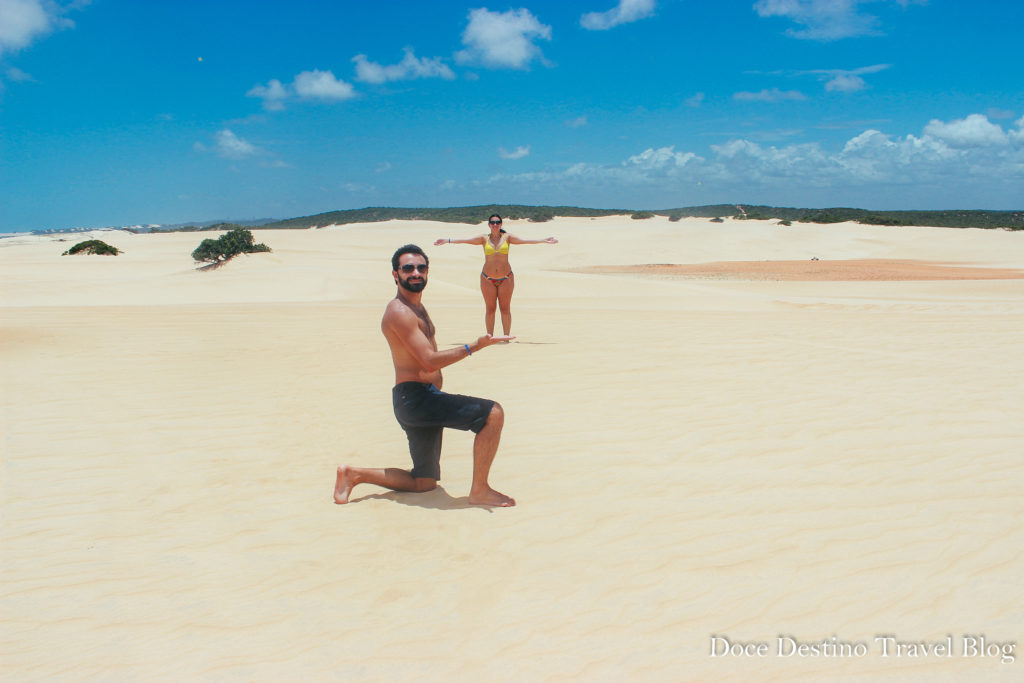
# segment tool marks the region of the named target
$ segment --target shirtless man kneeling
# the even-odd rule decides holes
[[[335,503],[348,503],[352,490],[357,484],[368,483],[399,491],[422,492],[434,489],[440,477],[439,462],[444,427],[473,431],[476,435],[473,448],[473,479],[468,499],[471,504],[504,507],[515,506],[515,500],[491,488],[488,482],[489,471],[499,444],[504,418],[501,405],[491,400],[441,392],[442,369],[492,344],[509,341],[515,337],[483,335],[474,342],[439,352],[435,339],[435,328],[421,300],[427,282],[428,258],[417,245],[404,245],[392,256],[393,276],[398,286],[396,297],[387,304],[381,326],[391,351],[396,375],[393,402],[396,418],[407,434],[413,467],[411,471],[394,468],[360,468],[343,465],[338,468],[334,496]]]

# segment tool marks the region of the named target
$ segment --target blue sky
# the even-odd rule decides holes
[[[1015,0],[718,0],[527,0],[506,4],[443,1],[355,2],[235,0],[0,0],[0,231],[296,216],[368,206],[418,207],[510,203],[657,209],[717,203],[888,209],[1024,209],[1024,56],[1020,49],[1024,4]]]

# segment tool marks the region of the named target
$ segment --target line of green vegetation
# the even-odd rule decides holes
[[[246,229],[246,226],[237,223],[221,222],[208,225],[188,225],[178,226],[171,228],[165,228],[159,227],[151,228],[147,231],[151,233],[170,232],[191,232],[214,231],[230,231],[238,229]],[[137,230],[130,230],[130,232],[142,232]]]
[[[369,223],[393,220],[417,220],[472,224],[483,223],[489,215],[496,213],[508,219],[544,222],[559,217],[598,217],[619,215],[639,219],[666,215],[670,221],[677,221],[684,217],[693,217],[773,220],[825,224],[849,221],[872,225],[893,226],[918,226],[1023,230],[1024,226],[1024,211],[959,210],[899,211],[881,211],[851,208],[832,208],[818,209],[777,207],[758,205],[719,204],[659,210],[609,209],[594,209],[566,206],[491,205],[433,208],[370,207],[359,209],[335,211],[248,226],[252,229],[305,229],[356,223]],[[205,226],[183,226],[173,231],[229,231],[244,227],[233,222]]]
[[[871,225],[894,226],[918,226],[1023,230],[1024,226],[1024,211],[956,210],[921,210],[879,211],[851,208],[838,208],[816,209],[775,207],[756,205],[711,205],[699,207],[658,211],[654,213],[668,216],[672,221],[684,217],[714,217],[729,216],[741,220],[778,220],[825,224],[851,221]]]
[[[440,208],[402,208],[370,207],[361,209],[336,211],[264,224],[259,228],[276,229],[302,229],[354,223],[368,223],[392,220],[419,220],[473,224],[482,223],[493,213],[511,220],[525,219],[534,222],[546,222],[558,217],[596,217],[629,214],[633,211],[611,209],[607,210],[560,206],[495,205]]]

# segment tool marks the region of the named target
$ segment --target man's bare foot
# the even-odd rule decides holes
[[[468,499],[470,504],[500,507],[511,507],[516,504],[514,499],[488,487],[488,488],[478,492],[471,491]]]
[[[336,484],[334,492],[334,502],[337,504],[345,504],[349,502],[349,497],[352,489],[356,483],[354,476],[347,465],[342,465],[337,468],[337,473]]]

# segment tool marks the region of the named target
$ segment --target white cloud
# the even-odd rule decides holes
[[[17,51],[27,46],[36,39],[44,36],[63,23],[56,6],[51,3],[45,3],[40,0],[0,0],[0,53]]]
[[[7,53],[13,53],[27,47],[35,41],[56,30],[73,27],[74,23],[64,15],[68,12],[79,9],[88,4],[90,0],[79,0],[61,5],[51,0],[0,0],[0,60]],[[0,68],[0,95],[5,91],[5,81],[16,83],[34,81],[30,75],[15,67]]]
[[[352,61],[356,63],[356,80],[371,83],[380,83],[421,78],[441,78],[447,80],[455,79],[455,73],[439,58],[416,58],[411,48],[405,48],[403,60],[395,65],[384,66],[368,60],[366,55],[361,54],[354,57]]]
[[[239,137],[229,129],[224,129],[215,133],[215,150],[218,155],[224,158],[237,160],[251,157],[261,153],[256,147],[247,141]]]
[[[339,184],[339,187],[346,192],[358,194],[364,194],[376,192],[377,188],[373,185],[362,183],[343,182]]]
[[[851,74],[840,74],[825,83],[825,90],[831,92],[856,92],[866,88],[866,82],[859,76]]]
[[[804,27],[800,29],[787,29],[786,34],[795,38],[824,41],[832,41],[850,37],[881,34],[878,17],[861,13],[860,6],[878,0],[758,0],[753,7],[760,17],[784,17]],[[890,2],[894,1],[905,6],[914,0],[886,0]]]
[[[335,77],[331,71],[312,70],[299,73],[288,87],[275,78],[271,80],[265,85],[256,85],[247,92],[245,96],[262,98],[264,110],[277,111],[285,109],[285,102],[294,97],[332,101],[340,101],[350,99],[356,96],[353,86]]]
[[[674,197],[699,183],[748,196],[757,190],[769,201],[786,201],[781,197],[833,197],[817,201],[849,206],[858,196],[868,203],[884,196],[898,203],[908,192],[918,197],[928,195],[954,206],[969,183],[989,196],[1009,195],[1023,199],[1020,188],[1024,185],[1024,116],[1014,122],[1014,129],[1006,131],[978,113],[959,120],[930,122],[919,135],[892,136],[871,128],[848,140],[838,151],[830,151],[817,142],[772,146],[737,138],[711,147],[708,156],[678,151],[672,146],[649,148],[615,165],[577,163],[563,169],[495,176],[486,182],[527,185],[538,190],[557,186],[570,193],[596,192],[612,203],[623,186]]]
[[[578,128],[583,127],[588,125],[588,120],[586,114],[567,122],[567,125],[572,128]]]
[[[861,76],[880,72],[890,68],[891,64],[877,64],[850,70],[836,69],[825,69],[797,72],[797,75],[814,75],[825,81],[825,90],[829,92],[857,92],[868,87],[866,82]]]
[[[456,61],[461,64],[475,64],[491,68],[526,69],[533,60],[544,58],[534,40],[551,40],[551,27],[540,23],[527,9],[511,10],[503,13],[491,12],[484,8],[470,10],[469,23],[462,36],[462,42],[467,48],[455,54]]]
[[[29,74],[15,67],[8,67],[5,71],[6,79],[15,82],[30,82],[35,80]]]
[[[1017,130],[1009,132],[1010,138],[1017,143],[1024,145],[1024,117],[1022,117],[1014,124],[1017,126]]]
[[[504,159],[519,159],[528,156],[530,152],[530,146],[518,146],[514,151],[507,151],[504,147],[499,147],[498,152],[499,156]]]
[[[988,118],[993,119],[1012,119],[1014,115],[1014,111],[995,108],[990,108],[987,112]]]
[[[836,92],[847,93],[860,91],[869,87],[866,81],[862,76],[878,73],[891,68],[892,64],[876,64],[852,69],[821,69],[794,71],[790,70],[781,70],[768,72],[754,71],[746,72],[758,75],[797,77],[813,76],[825,83],[824,87],[827,92]],[[770,99],[770,93],[776,93],[780,91],[774,90],[755,94],[745,93],[747,99]],[[760,97],[752,97],[756,94]]]
[[[593,12],[585,14],[581,17],[580,23],[583,28],[590,30],[607,30],[622,24],[629,23],[652,16],[656,5],[655,0],[619,0],[618,6],[605,12]]]
[[[806,183],[808,178],[814,178],[818,186],[834,176],[827,156],[817,143],[796,144],[780,148],[773,146],[766,147],[747,140],[733,140],[721,145],[714,145],[710,148],[716,154],[714,171],[719,175],[747,177],[751,182],[760,183],[770,179],[793,178],[800,178]]]
[[[245,94],[250,97],[258,97],[263,99],[263,107],[269,111],[284,110],[284,101],[288,96],[287,90],[281,82],[277,79],[273,79],[265,85],[256,85]]]
[[[293,84],[294,90],[299,97],[327,100],[342,100],[349,99],[355,96],[354,88],[349,84],[335,77],[331,71],[324,71],[315,70],[302,72],[295,77]]]
[[[925,134],[941,140],[953,147],[962,148],[994,146],[1005,146],[1008,140],[1007,135],[999,125],[991,123],[986,116],[979,114],[972,114],[965,118],[945,123],[938,120],[931,120],[924,130]]]
[[[648,170],[684,167],[690,161],[697,158],[695,154],[690,152],[684,153],[676,152],[674,146],[670,146],[657,149],[648,149],[640,154],[630,157],[624,165]]]
[[[213,134],[213,147],[209,148],[201,142],[194,143],[193,148],[197,152],[205,154],[211,152],[222,158],[237,161],[252,159],[259,165],[266,168],[290,168],[289,164],[274,158],[271,154],[235,134],[232,130],[225,128]]]
[[[685,101],[686,104],[691,107],[699,107],[703,102],[705,98],[705,94],[702,92],[698,92],[686,100]]]
[[[785,101],[800,100],[805,100],[806,98],[803,94],[798,91],[782,91],[777,88],[773,88],[769,90],[767,88],[756,93],[750,92],[738,92],[733,95],[733,98],[738,101],[755,102],[766,102],[773,103]]]

